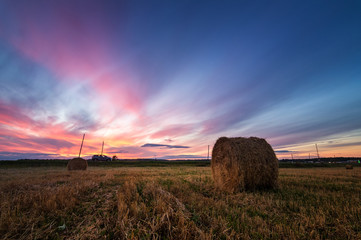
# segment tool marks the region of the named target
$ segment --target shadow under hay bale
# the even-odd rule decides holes
[[[213,147],[211,165],[214,182],[216,187],[229,192],[236,192],[245,190],[266,189],[266,188],[271,189],[277,188],[278,184],[278,160],[271,146],[263,139],[255,137],[245,138],[240,137],[234,138],[220,137]]]
[[[353,166],[351,165],[347,165],[344,167],[348,170],[352,170],[353,168]]]
[[[74,158],[70,160],[69,161],[67,165],[67,169],[70,170],[86,170],[88,166],[88,165],[87,161],[81,158]]]

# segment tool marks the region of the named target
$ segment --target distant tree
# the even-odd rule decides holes
[[[114,161],[118,159],[116,155],[115,154],[112,158],[112,161]]]

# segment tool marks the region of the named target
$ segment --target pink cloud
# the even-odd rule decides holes
[[[44,10],[39,14],[37,7],[19,6],[13,10],[16,16],[13,29],[8,30],[3,36],[25,57],[43,66],[52,72],[62,81],[71,86],[76,82],[81,82],[89,86],[99,99],[103,99],[101,109],[106,109],[112,103],[112,109],[117,108],[122,111],[126,110],[135,113],[139,112],[144,101],[144,91],[146,87],[130,74],[130,70],[117,65],[122,58],[121,54],[115,54],[113,33],[102,10],[90,3],[86,6],[86,14],[81,13],[85,5],[68,2],[58,2],[56,3],[45,3],[39,8]],[[121,52],[121,42],[117,42],[116,51]]]
[[[172,138],[181,136],[186,135],[190,133],[194,130],[194,125],[192,124],[183,124],[185,125],[180,124],[178,125],[174,125],[168,126],[161,130],[156,132],[151,135],[151,138],[156,139]]]
[[[14,9],[16,18],[16,22],[15,27],[17,31],[12,31],[9,37],[9,41],[27,57],[39,63],[48,67],[58,74],[63,76],[72,77],[90,77],[94,70],[107,66],[109,58],[107,52],[111,52],[106,48],[110,44],[105,39],[106,32],[105,28],[106,24],[99,22],[101,18],[101,11],[95,11],[91,13],[92,18],[87,19],[81,15],[79,8],[71,8],[71,2],[59,2],[55,4],[44,3],[40,6],[19,5]],[[92,24],[87,24],[89,20],[92,20]],[[43,10],[39,14],[39,9]]]
[[[22,112],[24,111],[17,106],[13,104],[4,104],[6,103],[0,101],[0,124],[10,126],[10,127],[25,128],[31,126],[35,126],[38,124]]]

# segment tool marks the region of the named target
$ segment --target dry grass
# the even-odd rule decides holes
[[[361,239],[361,168],[356,167],[351,172],[344,168],[330,169],[280,169],[279,189],[275,190],[235,193],[226,193],[218,191],[214,188],[210,167],[120,168],[116,169],[94,168],[90,167],[86,172],[69,172],[65,169],[54,168],[0,169],[0,201],[1,205],[0,228],[1,239],[159,239],[319,239]]]

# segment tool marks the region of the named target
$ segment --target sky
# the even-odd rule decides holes
[[[103,140],[105,155],[121,158],[144,158],[189,159],[205,158],[219,137],[246,137],[255,136],[264,138],[271,144],[279,159],[316,157],[316,142],[321,157],[361,157],[361,1],[193,1],[141,1],[137,0],[127,1],[60,0],[50,1],[1,0],[0,5],[0,160],[34,158],[41,159],[70,158],[78,155],[83,133],[85,138],[82,156],[87,158],[100,153]]]

